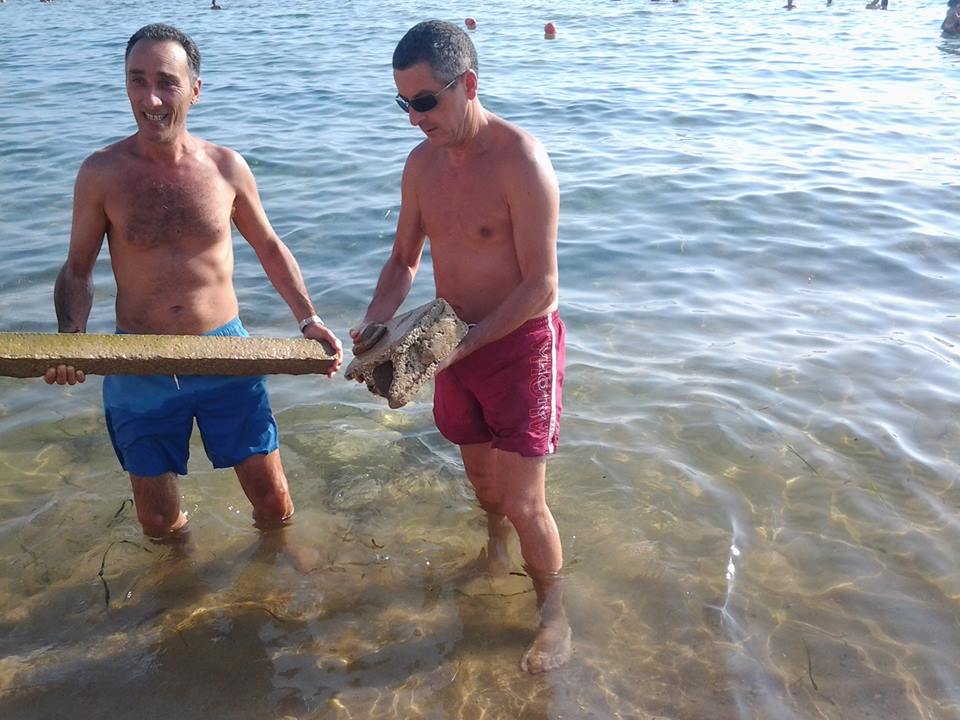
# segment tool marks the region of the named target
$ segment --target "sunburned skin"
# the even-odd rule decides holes
[[[503,302],[520,281],[521,273],[514,243],[513,225],[509,208],[500,193],[491,192],[500,182],[499,177],[503,171],[501,156],[515,139],[503,121],[493,120],[490,124],[494,141],[473,156],[473,169],[469,172],[450,164],[444,153],[428,145],[420,146],[415,157],[417,172],[414,189],[420,201],[419,209],[424,232],[430,239],[438,295],[449,301],[462,319],[470,323],[479,322]],[[429,187],[445,187],[444,196],[429,192]],[[542,315],[552,308],[545,307],[536,311]]]
[[[523,281],[524,265],[536,263],[555,273],[546,255],[552,250],[538,237],[518,248],[517,244],[519,208],[512,208],[508,199],[517,183],[556,182],[544,148],[533,137],[513,124],[479,107],[465,116],[449,117],[443,112],[457,93],[457,85],[445,92],[437,109],[426,113],[409,112],[409,118],[427,137],[410,155],[404,177],[416,214],[419,231],[430,239],[437,295],[446,299],[466,323],[479,323],[497,310]],[[417,97],[439,89],[428,65],[421,64],[394,73],[399,93],[405,97]],[[526,319],[549,313],[556,308],[556,296],[547,297],[539,306],[529,308]],[[400,232],[414,232],[406,227],[410,212],[400,218]],[[540,232],[550,233],[550,224]]]

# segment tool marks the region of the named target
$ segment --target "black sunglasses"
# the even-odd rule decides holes
[[[418,113],[425,113],[434,109],[439,103],[438,97],[444,92],[455,84],[460,77],[459,75],[436,93],[421,95],[409,100],[398,93],[395,97],[396,102],[402,111],[409,113],[411,108]]]

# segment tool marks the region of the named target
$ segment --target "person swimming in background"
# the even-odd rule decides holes
[[[784,9],[791,10],[796,8],[796,5],[794,4],[794,0],[787,0],[787,3],[784,7]]]
[[[945,17],[941,25],[941,31],[945,33],[952,34],[960,33],[960,0],[949,0],[947,12]]]
[[[224,9],[217,2],[217,0],[212,0],[210,9],[213,10],[217,10]]]
[[[888,0],[871,0],[865,7],[865,9],[881,9],[885,10],[888,9]]]

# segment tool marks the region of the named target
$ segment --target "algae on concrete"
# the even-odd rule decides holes
[[[87,374],[169,375],[173,374],[194,375],[327,374],[335,355],[320,342],[304,339],[260,338],[227,336],[153,335],[122,334],[108,335],[77,333],[52,334],[32,333],[0,333],[0,375],[23,378],[43,376],[48,368],[62,364],[71,365]]]

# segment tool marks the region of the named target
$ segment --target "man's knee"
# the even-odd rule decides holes
[[[145,535],[152,538],[164,538],[181,529],[186,523],[186,517],[180,512],[179,508],[172,508],[144,507],[137,505],[137,516]]]
[[[490,463],[473,463],[469,464],[465,462],[465,471],[478,500],[483,508],[489,512],[500,505],[501,497],[495,465]]]
[[[131,473],[130,478],[138,520],[147,536],[155,538],[165,537],[178,530],[186,523],[186,517],[181,513],[177,480],[176,475],[171,472],[156,476],[139,476]]]
[[[475,492],[478,501],[482,509],[489,514],[500,515],[504,515],[504,513],[499,499],[492,494],[488,495],[485,495],[478,491]]]
[[[293,513],[293,505],[279,455],[279,450],[271,453],[254,455],[235,467],[237,475],[243,489],[254,509],[254,516],[257,521],[273,523],[283,521]]]
[[[515,527],[523,527],[537,521],[549,512],[545,502],[538,502],[529,498],[518,498],[516,499],[508,499],[503,502],[501,506],[502,512]]]
[[[255,497],[250,497],[254,512],[254,517],[259,521],[278,523],[288,519],[293,513],[294,509],[292,500],[286,488],[274,488],[266,489]]]

